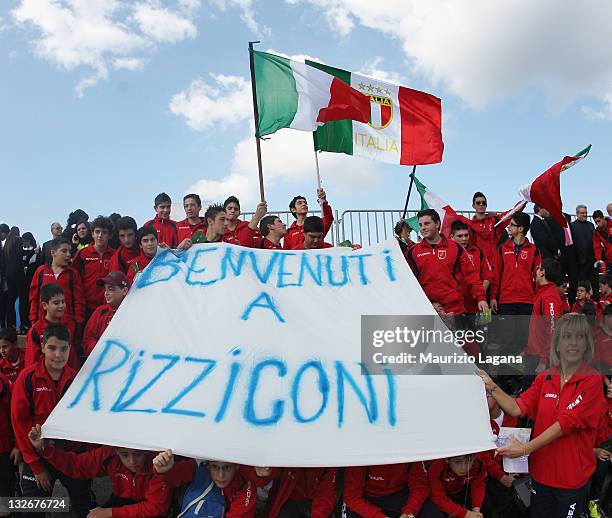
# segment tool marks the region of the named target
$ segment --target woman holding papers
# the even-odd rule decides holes
[[[496,452],[512,458],[529,455],[530,472],[532,476],[531,518],[564,518],[571,516],[580,516],[586,510],[589,482],[596,465],[593,449],[595,444],[598,424],[605,407],[601,375],[590,366],[594,349],[590,328],[585,315],[571,313],[565,315],[559,320],[553,337],[550,354],[550,368],[539,374],[530,388],[515,399],[501,390],[484,371],[478,371],[487,389],[505,412],[512,416],[529,416],[535,421],[532,441],[521,443],[514,440]]]

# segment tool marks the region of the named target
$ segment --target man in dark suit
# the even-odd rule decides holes
[[[51,229],[52,239],[48,241],[43,244],[40,256],[40,264],[50,264],[51,260],[51,251],[50,247],[53,240],[62,236],[63,229],[61,223],[55,222],[51,224]]]
[[[562,229],[552,218],[547,210],[534,204],[534,210],[535,214],[530,227],[530,232],[533,242],[540,252],[542,259],[552,258],[556,260],[560,259],[561,251],[564,245],[564,234]]]

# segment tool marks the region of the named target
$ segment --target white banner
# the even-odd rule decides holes
[[[494,448],[482,381],[475,375],[430,375],[368,374],[361,369],[361,315],[433,315],[433,310],[394,241],[355,251],[345,248],[305,251],[257,250],[223,244],[200,244],[179,255],[163,250],[141,274],[73,384],[43,426],[43,436],[154,450],[172,448],[177,454],[264,466],[344,466],[394,463],[443,457]]]

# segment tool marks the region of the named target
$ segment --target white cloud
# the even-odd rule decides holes
[[[381,56],[375,56],[375,57],[367,61],[358,73],[368,77],[372,77],[381,81],[402,85],[408,84],[408,80],[405,76],[398,72],[385,70],[381,68],[384,62],[384,58]]]
[[[592,96],[604,101],[612,91],[612,54],[608,50],[608,42],[612,40],[612,3],[602,0],[581,3],[578,12],[575,4],[554,0],[498,2],[487,0],[390,0],[375,2],[368,0],[286,0],[290,3],[310,3],[326,15],[329,25],[341,35],[347,35],[357,24],[377,30],[400,41],[412,69],[461,98],[473,107],[482,107],[493,100],[521,94],[530,88],[543,92],[556,109],[585,96]]]
[[[170,110],[176,115],[184,117],[191,128],[197,130],[204,130],[218,125],[225,127],[252,118],[253,114],[251,89],[250,82],[240,76],[222,75],[211,74],[212,84],[200,79],[194,80],[187,89],[174,95],[170,102]]]
[[[199,2],[184,0],[179,11],[164,8],[156,4],[133,3],[120,0],[19,0],[18,5],[10,12],[15,25],[24,29],[35,29],[29,33],[34,54],[65,70],[84,69],[84,75],[78,82],[76,89],[79,96],[87,88],[108,77],[110,68],[127,68],[134,70],[144,63],[143,58],[155,50],[158,43],[177,42],[183,39],[195,37],[197,30],[191,19],[191,8],[197,8]]]
[[[197,29],[193,22],[179,13],[162,7],[152,2],[142,2],[134,5],[134,12],[133,16],[142,32],[153,40],[160,42],[174,43],[189,38],[195,38],[198,33]]]
[[[253,33],[259,36],[266,36],[270,37],[272,33],[270,28],[265,26],[260,27],[255,18],[255,13],[252,6],[252,0],[211,0],[212,4],[222,11],[232,7],[238,7],[241,11],[241,19]]]

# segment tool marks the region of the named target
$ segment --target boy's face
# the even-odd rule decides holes
[[[577,289],[576,298],[579,300],[586,300],[587,296],[587,292],[585,288],[583,287],[578,287]]]
[[[479,214],[483,214],[486,212],[487,204],[486,198],[482,197],[478,197],[474,199],[473,206],[474,210]]]
[[[323,232],[304,232],[304,249],[319,249],[321,246],[323,240],[324,234]]]
[[[157,237],[152,234],[141,237],[140,245],[144,255],[150,257],[154,257],[156,254],[158,246],[158,242]]]
[[[0,339],[0,357],[1,357],[10,361],[15,361],[18,351],[18,342],[11,342],[7,340]]]
[[[169,219],[171,212],[171,203],[169,202],[162,202],[154,207],[155,210],[160,219],[164,220]]]
[[[108,229],[104,228],[95,228],[92,233],[93,238],[95,246],[106,247],[108,243],[109,239],[109,233]]]
[[[308,205],[306,200],[301,198],[295,201],[295,209],[291,212],[295,211],[295,215],[296,214],[304,215],[308,213]]]
[[[435,238],[439,228],[439,224],[434,222],[433,218],[430,215],[419,217],[419,229],[423,239],[431,239]]]
[[[469,244],[469,233],[467,229],[461,229],[459,230],[458,230],[454,233],[452,235],[453,240],[458,243],[458,244],[464,248]]]
[[[230,202],[226,207],[225,210],[227,219],[230,221],[235,221],[240,215],[240,208],[238,204],[234,202]]]
[[[61,372],[68,360],[70,347],[69,343],[56,337],[49,337],[45,343],[41,346],[44,357],[45,366],[49,372]]]
[[[235,475],[237,468],[237,464],[213,461],[209,461],[207,465],[211,475],[211,477],[214,482],[219,488],[223,489],[231,483]]]
[[[124,288],[107,283],[105,283],[104,288],[104,295],[106,302],[110,305],[115,308],[119,307],[119,306],[127,294],[128,292],[128,288]]]
[[[133,248],[135,244],[136,240],[136,232],[132,229],[123,229],[118,231],[118,235],[121,245],[129,249]]]
[[[225,212],[221,211],[222,212],[217,213],[213,221],[209,218],[208,223],[216,235],[223,235],[227,226],[227,216]]]
[[[140,450],[125,448],[117,448],[116,451],[122,463],[129,471],[133,473],[137,473],[143,470],[145,465],[146,459],[146,453]]]
[[[201,209],[194,198],[186,198],[183,203],[184,208],[185,212],[187,218],[191,218],[194,219],[198,217]]]
[[[605,231],[607,230],[607,221],[603,218],[595,218],[594,221],[596,225],[600,230]]]
[[[66,305],[65,300],[65,296],[61,293],[50,298],[49,303],[42,302],[42,306],[46,313],[47,317],[53,320],[58,320],[62,318],[64,314]]]
[[[604,295],[606,296],[610,294],[612,290],[611,289],[610,285],[609,285],[606,283],[599,283],[599,289],[600,295]]]
[[[276,218],[273,224],[269,225],[269,230],[272,231],[276,232],[281,237],[285,235],[287,231],[285,223],[284,224],[280,218]]]
[[[510,224],[508,225],[507,229],[509,236],[513,238],[521,234],[523,227],[518,225],[516,221],[515,220],[511,220]]]
[[[68,267],[70,265],[71,255],[71,248],[69,244],[65,243],[60,246],[55,250],[51,251],[52,260],[55,265],[62,268]]]
[[[82,223],[77,226],[76,230],[77,236],[81,239],[85,238],[87,236],[88,228],[87,230],[87,225],[83,223]]]
[[[452,472],[459,476],[466,476],[471,468],[474,460],[474,456],[468,455],[464,455],[466,456],[455,457],[447,459],[447,461]]]

